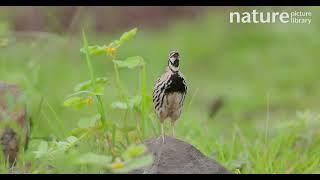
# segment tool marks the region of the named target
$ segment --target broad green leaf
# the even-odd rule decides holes
[[[127,104],[124,102],[116,101],[118,102],[113,102],[111,105],[112,108],[116,109],[120,109],[124,110],[128,108]]]
[[[115,43],[118,43],[116,44],[121,45],[127,41],[133,38],[135,35],[138,29],[136,28],[133,29],[127,32],[123,33],[119,40],[120,41],[115,41]]]
[[[104,86],[99,84],[97,84],[93,89],[93,91],[92,92],[96,95],[103,95],[104,93]]]
[[[79,136],[87,131],[87,129],[85,128],[75,128],[71,131],[71,135],[75,136]],[[79,127],[79,123],[78,121],[78,125]]]
[[[106,77],[99,77],[97,78],[96,79],[96,84],[105,84],[108,80],[108,78]]]
[[[90,153],[85,154],[80,157],[77,159],[75,161],[76,164],[87,165],[93,165],[105,167],[109,167],[112,160],[112,157],[103,155],[95,154],[90,152]]]
[[[143,154],[146,150],[146,149],[145,145],[135,145],[133,146],[129,146],[125,152],[124,151],[123,158],[126,160],[128,160],[139,156]]]
[[[120,68],[127,68],[132,69],[136,67],[140,67],[144,65],[144,63],[143,58],[139,56],[134,56],[136,57],[130,57],[123,61],[117,60],[113,60],[114,63]]]
[[[100,46],[97,45],[93,46],[88,46],[89,55],[98,55],[105,54],[106,52],[106,46]],[[85,53],[86,53],[86,51],[84,47],[80,49],[80,52]]]
[[[89,90],[92,86],[91,80],[89,80],[84,82],[83,82],[76,85],[74,89],[74,91],[82,91]],[[96,85],[101,85],[101,86],[108,82],[108,78],[104,77],[98,77],[100,78],[96,78]]]
[[[89,128],[95,126],[96,122],[101,119],[101,115],[99,114],[96,115],[92,117],[85,118],[81,118],[78,123],[78,127],[81,128]]]
[[[41,141],[37,149],[38,150],[33,153],[35,153],[35,157],[37,158],[41,158],[43,156],[47,155],[48,151],[48,142],[44,141]]]
[[[134,159],[131,160],[125,164],[124,168],[117,170],[114,172],[123,173],[127,173],[131,171],[139,169],[145,167],[149,165],[153,162],[153,156],[151,155],[146,155],[144,156],[138,157]]]
[[[89,89],[91,86],[91,80],[90,80],[88,81],[87,81],[80,83],[75,86],[74,91],[83,91]]]
[[[78,109],[82,108],[85,104],[83,102],[83,98],[76,96],[72,97],[71,97],[64,101],[64,106],[71,107]]]
[[[84,97],[75,96],[71,97],[64,101],[64,106],[69,107],[71,107],[75,109],[79,109],[83,108],[86,105],[92,104],[92,102],[93,100],[91,96],[87,97]]]

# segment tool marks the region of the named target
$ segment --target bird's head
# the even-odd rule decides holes
[[[179,52],[175,50],[173,52],[172,50],[169,54],[168,61],[168,65],[171,71],[175,72],[179,71],[179,59],[180,61]]]

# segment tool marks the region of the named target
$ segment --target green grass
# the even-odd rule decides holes
[[[318,76],[320,63],[318,59],[320,55],[318,48],[320,44],[320,38],[316,35],[320,27],[319,17],[313,12],[312,25],[276,24],[230,24],[225,21],[227,13],[219,14],[215,13],[206,15],[192,22],[180,21],[156,32],[140,27],[136,36],[119,49],[118,59],[123,60],[131,56],[142,56],[146,67],[144,72],[139,69],[114,68],[112,58],[105,56],[92,57],[91,61],[96,77],[110,77],[110,84],[104,88],[103,103],[107,119],[118,124],[124,123],[128,126],[137,128],[126,137],[119,132],[115,136],[116,144],[124,143],[126,148],[130,143],[138,143],[145,139],[160,135],[159,123],[152,111],[151,99],[146,98],[151,95],[153,84],[166,66],[168,52],[172,49],[179,49],[181,56],[181,69],[186,78],[189,90],[181,119],[177,122],[176,129],[177,137],[191,143],[208,156],[215,159],[233,172],[248,173],[320,173],[320,138],[320,123],[317,99],[320,95],[320,84]],[[25,164],[31,162],[31,173],[69,172],[74,173],[99,173],[103,170],[90,167],[72,168],[56,157],[55,170],[47,170],[45,159],[41,159],[41,165],[35,165],[39,161],[34,154],[39,145],[39,139],[56,138],[61,141],[69,136],[71,131],[78,126],[79,119],[97,114],[96,106],[89,106],[77,111],[64,107],[62,103],[78,82],[91,80],[84,54],[79,51],[83,45],[81,33],[74,37],[48,36],[32,39],[10,37],[7,47],[0,49],[0,76],[2,80],[19,84],[28,94],[28,111],[34,123],[29,150],[22,154],[18,165],[22,170]],[[116,82],[115,69],[119,74],[120,82],[128,97],[140,95],[145,96],[143,113],[135,110],[126,111],[112,108],[111,103],[120,100]],[[122,32],[116,34],[86,33],[90,45],[106,45],[120,36]],[[105,148],[105,140],[96,142],[90,141],[81,144],[77,152],[91,152],[108,155],[110,151]],[[214,98],[219,96],[223,97],[225,105],[214,118],[208,118],[208,106]],[[145,133],[141,135],[142,124],[145,128]],[[5,168],[1,167],[1,172],[6,172]],[[166,127],[169,134],[169,122]],[[316,12],[319,8],[311,8]]]

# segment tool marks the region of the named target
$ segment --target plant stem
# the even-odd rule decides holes
[[[85,33],[86,32],[82,31],[83,35],[83,39],[85,48],[86,60],[90,74],[91,78],[92,86],[95,87],[96,87],[96,80],[92,64],[91,63],[90,57],[89,54],[88,43],[86,38]],[[96,95],[97,101],[98,101],[97,106],[98,112],[99,112],[101,116],[101,120],[104,130],[106,127],[106,117],[104,108],[102,99],[100,95]],[[115,148],[115,133],[114,133],[116,129],[114,124],[112,127],[112,140],[113,140],[110,146],[110,149],[112,153],[114,146]],[[110,135],[106,134],[108,140],[110,140],[109,136]]]
[[[129,140],[128,131],[127,126],[128,128],[127,119],[128,110],[126,110],[124,116],[124,121],[123,119],[124,122],[125,136],[127,143],[128,146],[129,144]]]
[[[126,102],[126,104],[128,104],[126,96],[122,87],[121,80],[120,81],[120,76],[117,65],[115,64],[117,63],[112,63],[114,64],[114,68],[116,80],[115,79],[116,83],[116,86],[119,91],[120,100]],[[115,133],[116,135],[116,130],[117,130],[115,125],[114,125],[112,130],[114,135]],[[127,123],[125,123],[124,126],[125,130],[127,127]],[[113,139],[113,142],[115,142],[115,136]],[[128,136],[126,132],[126,137]],[[115,60],[115,57],[112,59]]]
[[[83,41],[85,48],[86,60],[88,68],[90,73],[91,79],[93,86],[95,86],[95,77],[92,64],[91,63],[90,57],[89,54],[88,44],[84,30],[82,30]]]
[[[140,75],[141,91],[141,99],[142,97],[141,102],[142,100],[141,105],[142,121],[141,125],[142,127],[142,137],[145,138],[145,134],[146,134],[145,130],[146,116],[147,118],[146,113],[146,99],[147,95],[146,88],[146,70],[144,62],[143,63],[143,64]]]
[[[120,98],[121,100],[125,100],[124,96],[125,97],[123,89],[121,84],[119,72],[117,67],[115,63],[112,64],[114,64],[114,68],[116,79],[116,85],[119,90],[120,94],[119,92]]]
[[[99,110],[101,117],[101,118],[103,125],[106,119],[105,117],[106,117],[104,109],[104,107],[101,96],[100,95],[96,95],[96,97],[98,101],[98,107],[101,109]]]
[[[89,54],[88,44],[84,30],[82,30],[83,40],[83,41],[85,48],[86,60],[88,68],[90,73],[92,85],[94,88],[96,85],[95,76],[93,68]],[[100,112],[101,117],[101,121],[104,127],[105,127],[105,120],[106,122],[104,107],[103,109],[103,104],[100,96],[98,95],[96,95],[96,97],[98,101],[97,107],[99,114]]]
[[[45,101],[46,103],[49,108],[54,115],[57,122],[57,124],[61,130],[62,132],[63,137],[66,137],[66,134],[67,130],[63,124],[62,120],[59,118],[57,113],[49,103],[46,99]]]

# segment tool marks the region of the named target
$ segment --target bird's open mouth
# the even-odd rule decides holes
[[[180,66],[179,65],[179,59],[176,59],[172,65],[176,67]]]

